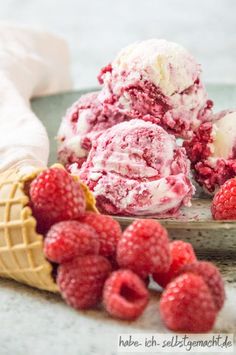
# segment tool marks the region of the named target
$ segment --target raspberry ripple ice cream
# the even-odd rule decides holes
[[[98,92],[92,92],[82,96],[68,109],[66,114],[62,121],[59,129],[57,138],[58,142],[58,158],[61,163],[67,166],[73,163],[77,163],[79,168],[85,160],[91,147],[91,142],[96,136],[100,132],[114,125],[115,124],[130,119],[120,112],[115,107],[109,106],[103,106],[98,99]]]
[[[163,40],[153,39],[131,45],[123,49],[112,63],[106,67],[102,69],[98,78],[103,87],[99,95],[99,99],[104,105],[117,107],[119,111],[132,118],[140,118],[160,125],[171,133],[179,137],[186,138],[190,137],[192,134],[201,123],[210,119],[213,102],[208,99],[206,91],[200,78],[201,70],[200,66],[195,60],[184,48],[177,44]]]
[[[151,215],[160,217],[164,217],[177,215],[180,206],[185,205],[189,206],[194,189],[189,179],[189,162],[185,153],[185,149],[178,146],[174,137],[170,135],[161,127],[155,124],[137,119],[125,122],[116,125],[97,135],[96,139],[92,143],[92,147],[85,163],[78,169],[77,164],[71,165],[71,172],[79,174],[81,180],[87,184],[93,193],[96,199],[98,207],[102,213],[129,215]]]
[[[236,176],[236,111],[223,111],[214,115],[212,122],[208,122],[201,124],[191,140],[184,143],[188,156],[191,161],[192,167],[194,171],[196,180],[207,192],[212,193],[227,180]]]

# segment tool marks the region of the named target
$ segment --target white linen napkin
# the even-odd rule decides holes
[[[30,105],[30,100],[32,97],[54,93],[71,89],[72,85],[69,68],[70,68],[70,63],[68,46],[63,39],[52,34],[31,29],[27,27],[8,24],[0,23],[0,173],[9,168],[15,166],[24,172],[36,167],[43,167],[47,166],[49,151],[49,142],[47,133],[44,127],[40,121],[31,110]]]

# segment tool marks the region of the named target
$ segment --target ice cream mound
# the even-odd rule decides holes
[[[191,140],[184,143],[188,156],[191,161],[192,167],[195,173],[195,177],[199,184],[204,187],[205,190],[211,193],[213,192],[227,180],[236,176],[236,111],[223,111],[213,116],[213,121],[201,124]]]
[[[160,125],[170,133],[183,138],[190,138],[201,123],[211,119],[211,113],[212,101],[208,100],[206,91],[200,79],[201,69],[192,56],[183,48],[177,44],[163,40],[153,39],[134,44],[122,50],[112,64],[101,70],[99,80],[103,85],[100,92],[94,92],[84,95],[76,102],[69,109],[62,121],[58,134],[58,157],[60,162],[66,166],[76,162],[80,168],[86,159],[91,146],[91,142],[97,134],[118,123],[137,118],[152,122]]]
[[[114,125],[115,124],[130,119],[120,112],[114,107],[102,105],[98,99],[98,92],[91,92],[80,97],[68,110],[62,121],[58,134],[58,158],[60,162],[67,166],[73,163],[77,163],[79,168],[85,160],[91,147],[91,142],[97,134]]]
[[[174,137],[170,135],[161,127],[155,124],[136,119],[128,122],[124,122],[116,125],[97,135],[96,139],[92,141],[92,147],[85,163],[79,170],[77,164],[72,165],[71,171],[79,173],[81,180],[87,184],[92,191],[96,199],[98,208],[103,212],[111,214],[132,215],[157,215],[160,217],[173,216],[177,214],[181,205],[190,205],[190,200],[193,193],[194,189],[189,179],[189,162],[186,156],[184,148],[178,146]]]
[[[184,48],[177,44],[163,40],[153,39],[134,44],[123,49],[112,63],[100,71],[99,80],[103,87],[99,97],[105,106],[115,106],[119,111],[132,118],[140,118],[160,125],[171,133],[183,138],[190,137],[192,134],[201,123],[208,120],[210,116],[213,103],[208,99],[206,91],[200,79],[201,70],[200,66],[195,60]]]
[[[184,150],[176,144],[176,136],[195,142],[197,135],[202,135],[202,140],[207,139],[206,145],[208,150],[210,136],[205,138],[208,132],[204,127],[212,127],[212,101],[208,99],[207,94],[200,77],[201,67],[184,48],[177,44],[163,40],[153,39],[133,44],[123,49],[111,64],[101,70],[98,78],[102,86],[100,91],[84,95],[69,109],[63,119],[58,135],[59,146],[58,153],[59,160],[71,171],[77,172],[93,191],[100,211],[112,214],[135,215],[155,215],[159,217],[175,216],[182,205],[189,205],[194,190],[189,179],[189,163]],[[185,143],[190,157],[191,143]],[[194,169],[196,164],[192,161]]]

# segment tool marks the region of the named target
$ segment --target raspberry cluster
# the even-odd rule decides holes
[[[117,245],[117,260],[120,267],[128,269],[143,278],[151,275],[156,283],[161,287],[165,288],[162,294],[159,307],[161,316],[167,327],[175,331],[204,332],[211,330],[214,324],[217,314],[222,307],[225,299],[225,294],[223,280],[217,268],[211,262],[198,261],[191,244],[178,240],[171,242],[169,241],[167,232],[157,221],[145,219],[136,220],[136,221],[126,229]],[[109,290],[105,292],[105,304],[108,312],[121,318],[120,313],[123,305],[119,303],[119,298],[113,296],[120,291],[119,280],[123,278],[118,273],[105,283]],[[124,307],[123,319],[126,311]],[[134,299],[138,296],[135,293]]]
[[[149,298],[148,285],[150,276],[164,289],[159,305],[161,317],[168,328],[177,331],[205,332],[212,329],[218,312],[222,308],[225,297],[223,281],[218,269],[211,263],[198,261],[191,244],[179,240],[171,242],[165,228],[157,221],[150,219],[137,219],[122,233],[119,223],[110,216],[97,214],[93,212],[86,211],[86,201],[79,183],[74,180],[68,173],[61,169],[52,168],[44,171],[32,182],[29,191],[30,203],[41,229],[45,231],[44,252],[48,260],[58,265],[56,280],[62,296],[69,305],[77,309],[86,309],[97,306],[101,302],[111,316],[127,320],[134,320],[142,314],[148,303]]]
[[[114,220],[109,216],[100,215],[93,212],[86,211],[86,198],[79,182],[76,181],[68,172],[61,168],[54,167],[44,170],[32,182],[29,188],[30,205],[34,215],[36,217],[38,230],[45,235],[44,244],[44,253],[47,259],[57,265],[57,275],[56,280],[62,296],[68,304],[77,309],[86,309],[96,305],[102,300],[103,287],[105,282],[112,270],[112,266],[111,262],[114,258],[116,250],[116,246],[122,234],[119,223]]]

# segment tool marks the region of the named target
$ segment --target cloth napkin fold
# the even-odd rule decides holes
[[[71,89],[72,85],[70,74],[70,63],[68,46],[65,41],[61,38],[52,34],[31,29],[27,27],[0,23],[0,173],[5,170],[14,166],[25,172],[31,170],[36,167],[43,167],[47,166],[49,154],[49,141],[47,133],[44,127],[40,121],[31,110],[30,105],[30,100],[32,97],[50,94]]]

